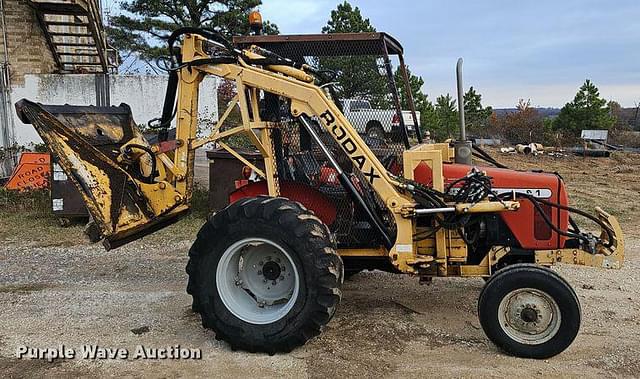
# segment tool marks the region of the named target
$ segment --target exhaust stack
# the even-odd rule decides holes
[[[467,141],[466,134],[464,106],[464,94],[462,72],[463,59],[459,57],[456,67],[458,101],[458,105],[460,124],[460,139],[454,143],[455,155],[455,162],[458,163],[470,165],[472,164],[472,146],[471,141]]]

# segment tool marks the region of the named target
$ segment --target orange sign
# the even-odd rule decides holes
[[[48,188],[50,173],[50,154],[46,153],[23,152],[20,157],[18,164],[5,186],[8,190],[27,191],[35,189]]]

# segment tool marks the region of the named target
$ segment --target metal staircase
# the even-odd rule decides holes
[[[108,73],[111,67],[109,60],[110,51],[107,47],[98,0],[29,0],[30,5],[35,9],[37,17],[52,52],[60,73]]]

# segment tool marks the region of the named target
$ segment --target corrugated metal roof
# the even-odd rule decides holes
[[[608,130],[582,130],[581,133],[581,138],[584,139],[595,140],[606,141],[608,137]]]

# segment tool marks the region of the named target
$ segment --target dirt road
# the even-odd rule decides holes
[[[344,284],[342,305],[322,335],[289,354],[272,356],[231,351],[227,345],[214,339],[213,333],[202,328],[198,317],[190,311],[190,298],[186,293],[186,253],[200,221],[189,219],[157,234],[108,253],[100,246],[83,243],[80,226],[61,230],[45,219],[24,217],[3,213],[0,218],[0,372],[3,377],[46,376],[208,377],[213,376],[302,377],[355,376],[378,377],[502,377],[506,376],[603,377],[631,377],[640,375],[640,227],[634,212],[621,211],[627,238],[627,260],[622,270],[603,270],[566,266],[556,267],[576,289],[583,308],[583,324],[578,338],[568,350],[556,357],[542,361],[518,359],[504,355],[487,340],[477,321],[476,302],[484,281],[478,279],[441,279],[428,286],[420,286],[416,279],[377,272],[360,273]],[[60,344],[77,349],[88,344],[133,350],[139,345],[154,348],[178,345],[202,350],[202,360],[89,360],[76,358],[49,363],[41,360],[19,360],[14,357],[19,346],[54,348]],[[611,193],[605,206],[617,207],[615,195],[627,196],[627,191],[637,191],[635,179],[619,183],[617,192],[614,181],[619,179],[613,162],[606,179],[596,172],[597,181],[607,182],[607,186],[591,185],[596,197],[602,196],[595,188],[603,187]],[[568,178],[570,190],[578,190],[578,201],[589,201],[588,183],[578,180],[585,175],[578,173]],[[555,162],[542,162],[552,168]]]

